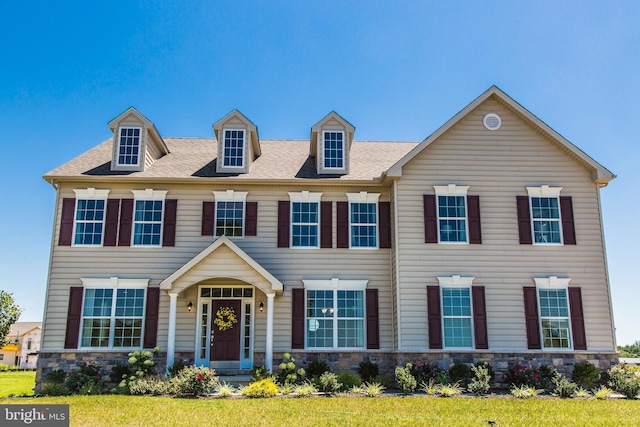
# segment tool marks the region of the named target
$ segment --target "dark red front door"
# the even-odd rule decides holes
[[[212,334],[210,356],[210,361],[238,361],[240,358],[240,347],[241,315],[241,300],[213,300],[212,305],[212,323],[211,328]],[[234,324],[231,328],[223,331],[216,325],[215,321],[219,309],[228,307],[233,309],[238,322]],[[225,316],[224,321],[228,320]]]

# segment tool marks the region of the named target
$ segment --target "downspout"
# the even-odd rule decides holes
[[[394,200],[394,237],[395,243],[394,247],[395,257],[395,273],[396,295],[396,302],[397,342],[397,350],[401,352],[402,346],[402,334],[400,310],[400,274],[399,233],[399,220],[398,199],[397,180],[394,180],[393,184]]]

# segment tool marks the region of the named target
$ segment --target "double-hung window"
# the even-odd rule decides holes
[[[372,193],[362,192],[360,193],[346,193],[349,200],[349,222],[350,248],[378,248],[378,200],[381,193]]]
[[[310,349],[365,348],[365,295],[366,281],[349,281],[333,279],[331,280],[304,280],[306,299],[306,347]]]
[[[142,132],[142,128],[138,127],[121,127],[119,134],[117,158],[117,166],[140,166],[140,152]]]
[[[320,203],[321,193],[311,193],[307,191],[296,193],[289,193],[291,204],[291,247],[306,248],[319,248]]]
[[[215,203],[215,236],[244,237],[245,215],[245,207],[247,192],[241,192],[230,190],[226,191],[214,191]]]
[[[81,347],[104,348],[139,348],[142,344],[142,337],[147,279],[82,279],[85,284],[82,314],[81,341]]]
[[[441,243],[468,243],[467,197],[467,191],[470,186],[460,186],[453,184],[445,186],[434,186],[436,194],[438,222],[438,241]]]
[[[340,131],[323,131],[323,149],[324,169],[344,169],[344,132]]]
[[[471,287],[474,277],[448,276],[444,277],[438,277],[441,292],[443,343],[445,348],[474,348],[473,337],[474,331],[472,305]]]
[[[231,167],[244,168],[245,141],[245,130],[241,129],[224,129],[223,152],[223,167]]]
[[[562,229],[559,197],[562,187],[556,187],[543,186],[539,187],[527,187],[530,201],[531,217],[534,244],[562,244]]]
[[[566,278],[551,277],[549,278],[534,278],[537,287],[539,314],[543,348],[556,349],[572,349],[571,324],[568,296],[568,286],[570,279]]]
[[[102,245],[103,241],[105,219],[106,201],[108,196],[109,190],[97,190],[92,187],[87,189],[74,189],[76,196],[76,207],[74,221],[74,236],[73,245]]]
[[[148,189],[146,190],[132,190],[134,197],[133,238],[132,246],[162,246],[162,234],[164,207],[164,202],[166,197],[167,191],[155,190]]]

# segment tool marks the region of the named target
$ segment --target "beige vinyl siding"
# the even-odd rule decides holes
[[[398,202],[401,207],[397,220],[400,224],[400,257],[398,267],[401,272],[400,302],[402,323],[402,350],[428,350],[426,303],[426,285],[438,285],[437,276],[475,276],[474,285],[485,285],[489,346],[490,350],[522,351],[527,349],[522,286],[534,286],[533,277],[561,276],[571,278],[570,286],[581,286],[588,350],[614,350],[597,189],[591,178],[591,173],[552,142],[545,139],[499,102],[489,98],[407,164],[398,183]],[[558,246],[520,245],[517,220],[516,195],[527,195],[526,186],[544,185],[563,187],[561,196],[571,196],[573,200],[577,245]],[[433,185],[469,185],[468,195],[480,195],[482,245],[424,244],[423,194],[434,194]],[[502,127],[497,131],[486,130],[482,123],[483,116],[491,111],[502,117]]]
[[[59,222],[63,197],[74,197],[73,188],[87,188],[86,184],[61,186],[57,214],[46,317],[47,325],[42,347],[47,350],[58,350],[63,348],[69,292],[70,286],[81,286],[80,277],[150,278],[150,286],[156,286],[213,242],[213,236],[201,236],[202,201],[214,201],[212,192],[230,189],[248,192],[247,201],[258,201],[257,236],[234,239],[235,243],[257,262],[284,284],[285,290],[275,297],[274,328],[274,350],[288,350],[291,345],[291,288],[302,287],[302,279],[369,279],[368,287],[379,289],[380,340],[382,349],[391,350],[393,346],[392,335],[392,300],[389,249],[370,250],[362,249],[297,249],[277,248],[277,208],[279,200],[289,200],[288,191],[323,191],[322,201],[333,201],[334,246],[336,235],[336,201],[347,201],[346,192],[358,192],[364,188],[351,186],[330,189],[288,186],[259,187],[255,186],[173,185],[135,186],[134,190],[151,187],[156,190],[168,190],[167,199],[178,199],[176,240],[175,247],[74,247],[58,246]],[[197,302],[196,285],[177,297],[176,351],[194,351],[196,314],[187,312],[187,301]],[[165,292],[161,291],[158,345],[166,349],[168,324],[169,298]],[[108,198],[132,198],[131,186],[120,184],[95,187],[112,189]],[[256,350],[264,352],[264,338],[257,335],[265,331],[266,315],[256,314]],[[367,191],[383,192],[380,200],[388,200],[388,192],[381,188],[374,190],[368,187]]]

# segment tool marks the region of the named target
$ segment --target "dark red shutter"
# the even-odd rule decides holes
[[[277,247],[282,248],[288,248],[290,244],[290,201],[278,201],[278,228]]]
[[[573,335],[573,345],[575,350],[587,350],[585,327],[581,292],[581,288],[577,287],[568,287],[568,294],[571,318],[571,324]]]
[[[424,223],[425,239],[425,243],[438,243],[437,226],[437,220],[436,195],[423,195],[424,215]]]
[[[205,201],[204,203],[203,201],[202,212],[201,235],[206,236],[214,236],[215,207],[215,202],[211,202]]]
[[[536,287],[523,287],[525,316],[528,349],[541,349],[541,343],[539,323],[537,300],[537,291]]]
[[[439,286],[427,286],[427,301],[429,344],[429,349],[442,349],[442,340],[441,317],[440,292]]]
[[[337,202],[337,248],[349,248],[349,202]]]
[[[378,289],[366,289],[366,316],[367,338],[367,349],[380,349],[379,334],[378,304]]]
[[[305,301],[304,294],[305,290],[301,288],[292,289],[292,349],[303,349],[305,342],[304,331],[305,333]]]
[[[83,294],[83,287],[71,287],[70,290],[66,329],[64,347],[66,349],[73,349],[78,348],[79,340]]]
[[[147,288],[145,316],[144,337],[143,348],[152,348],[156,346],[157,338],[157,332],[159,315],[159,311],[160,289],[156,287],[152,288]]]
[[[576,237],[574,221],[572,201],[572,197],[568,196],[560,196],[560,206],[561,216],[563,231],[563,243],[566,245],[576,245]]]
[[[328,201],[321,202],[320,223],[320,244],[321,248],[332,248],[332,231],[333,227],[332,220],[332,202]]]
[[[532,244],[532,236],[530,215],[529,200],[529,196],[517,196],[517,214],[519,233],[520,244]]]
[[[122,199],[121,203],[120,224],[119,229],[119,233],[118,246],[131,246],[131,239],[133,219],[134,201],[133,199]]]
[[[473,311],[474,321],[475,349],[488,349],[488,341],[486,312],[485,295],[485,290],[484,286],[472,286]]]
[[[391,221],[390,202],[378,202],[379,218],[378,222],[379,226],[379,248],[391,248]]]
[[[59,246],[70,246],[72,241],[73,228],[73,224],[75,215],[75,208],[76,198],[64,198],[62,204],[62,209],[60,225],[59,238]]]
[[[245,236],[257,236],[257,222],[258,202],[245,202]]]
[[[479,196],[475,195],[467,195],[468,210],[469,230],[469,244],[481,244],[482,242],[481,230],[480,207]]]
[[[166,199],[164,209],[163,234],[162,246],[175,246],[176,227],[177,207],[177,199]]]
[[[120,204],[120,199],[107,199],[105,222],[104,235],[103,246],[117,246],[117,237],[119,216]]]

